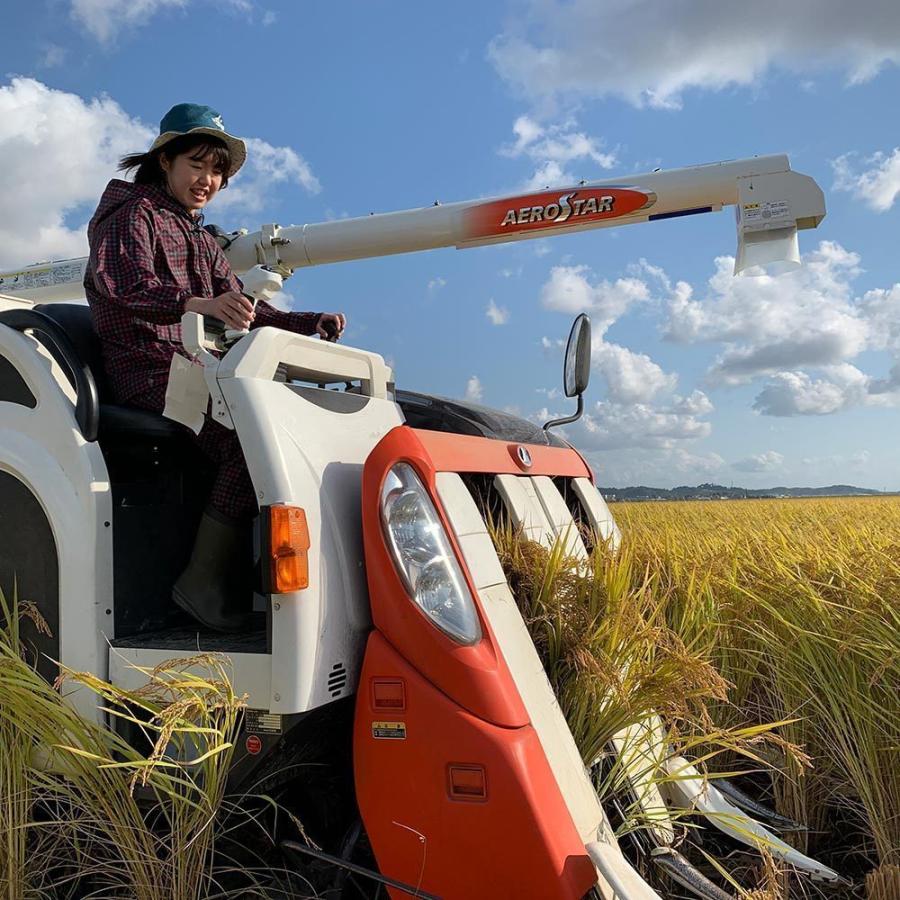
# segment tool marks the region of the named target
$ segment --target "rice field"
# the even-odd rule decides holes
[[[810,758],[806,767],[793,761],[774,787],[782,811],[811,825],[810,850],[853,857],[833,860],[837,864],[900,863],[900,497],[620,505],[615,509],[637,567],[655,573],[665,596],[667,622],[686,643],[694,641],[730,685],[728,701],[715,703],[717,723],[796,719],[778,732]],[[852,845],[843,841],[855,833]]]
[[[598,757],[618,728],[657,710],[683,741],[684,754],[704,759],[710,772],[744,772],[740,784],[810,830],[786,834],[788,842],[841,872],[852,884],[826,892],[826,896],[885,898],[900,896],[900,527],[900,497],[870,498],[616,504],[612,509],[625,537],[616,557],[596,549],[592,573],[577,575],[553,554],[498,533],[505,566],[586,763]],[[759,868],[740,880],[757,877],[766,897],[816,896],[818,890]]]
[[[573,565],[560,546],[548,551],[498,522],[493,535],[505,570],[580,751],[609,807],[618,809],[623,846],[652,826],[627,799],[611,747],[621,731],[658,715],[674,748],[713,775],[727,773],[754,796],[810,829],[784,833],[785,840],[843,874],[848,884],[822,889],[781,870],[773,861],[718,840],[687,814],[675,823],[685,840],[680,849],[736,897],[769,900],[822,896],[871,900],[900,899],[900,498],[617,504],[613,510],[624,536],[618,554],[596,545],[589,565]],[[241,709],[221,660],[207,659],[204,679],[165,665],[150,673],[148,691],[127,695],[89,676],[70,673],[113,711],[145,729],[149,751],[143,756],[110,732],[81,722],[23,660],[14,613],[0,638],[0,897],[79,897],[88,882],[98,896],[181,897],[245,895],[221,889],[223,840],[233,829],[223,787]],[[641,869],[666,898],[684,895],[670,890],[648,864]],[[35,765],[33,747],[54,747],[52,758]],[[137,804],[134,787],[142,783],[153,804]],[[189,764],[169,762],[172,744]]]

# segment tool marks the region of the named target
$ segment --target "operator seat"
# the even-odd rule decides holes
[[[113,561],[115,614],[114,621],[115,639],[184,626],[192,620],[171,601],[172,585],[187,564],[200,518],[212,484],[212,466],[193,441],[187,428],[154,412],[114,403],[104,368],[100,340],[95,331],[89,306],[72,303],[41,304],[35,309],[53,320],[67,335],[80,363],[87,365],[93,375],[100,403],[97,440],[106,464],[112,493]]]
[[[67,334],[81,361],[89,367],[97,386],[100,402],[99,432],[98,437],[101,447],[110,442],[117,443],[130,440],[167,441],[183,441],[186,436],[184,427],[173,421],[155,413],[134,407],[118,405],[114,402],[104,368],[100,340],[94,328],[90,308],[86,305],[71,303],[38,304],[35,309],[55,321]]]

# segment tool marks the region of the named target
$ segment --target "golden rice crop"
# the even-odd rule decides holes
[[[796,719],[780,729],[785,739],[803,746],[813,766],[806,772],[789,757],[783,774],[775,779],[775,795],[781,812],[810,824],[809,850],[831,855],[836,867],[858,866],[862,859],[891,866],[900,859],[900,497],[842,499],[620,504],[614,509],[637,570],[655,574],[662,586],[666,620],[683,641],[702,649],[719,673],[733,685],[726,703],[713,703],[716,722],[727,724]]]
[[[900,851],[900,498],[617,504],[614,510],[625,539],[618,555],[597,547],[588,568],[523,540],[507,524],[493,528],[493,536],[516,598],[586,763],[607,754],[612,734],[659,711],[683,750],[715,772],[752,769],[753,789],[784,815],[809,824],[810,832],[785,835],[789,841],[854,879],[862,891],[865,874],[880,865],[882,873],[893,873]],[[772,872],[756,871],[768,886],[759,896],[774,892]],[[613,777],[600,787],[612,796],[619,786]],[[624,828],[643,827],[638,817]],[[869,879],[879,886],[888,874]]]

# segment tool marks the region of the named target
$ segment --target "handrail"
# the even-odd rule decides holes
[[[76,393],[75,418],[84,439],[90,442],[96,441],[99,427],[99,395],[96,383],[90,368],[80,360],[71,340],[58,323],[44,313],[31,309],[13,309],[0,312],[0,323],[18,332],[31,332],[43,344],[63,370]]]

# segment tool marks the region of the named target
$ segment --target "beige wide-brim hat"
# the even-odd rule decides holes
[[[246,146],[243,140],[228,134],[225,130],[221,115],[211,107],[197,104],[183,103],[175,106],[164,116],[160,123],[160,133],[151,146],[150,152],[158,149],[174,139],[187,134],[207,135],[219,139],[228,147],[231,157],[231,167],[226,174],[229,178],[239,170],[246,160]]]

